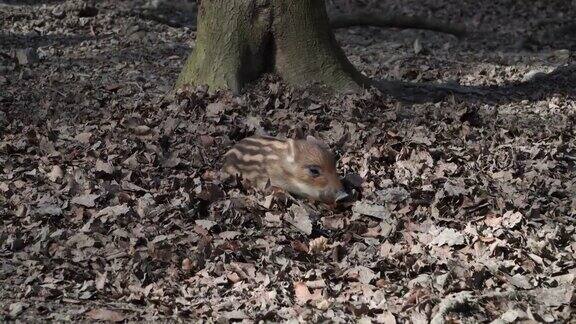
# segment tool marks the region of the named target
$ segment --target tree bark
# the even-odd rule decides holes
[[[349,61],[335,39],[328,18],[324,1],[314,0],[282,0],[274,2],[275,19],[273,25],[274,35],[276,72],[289,84],[305,84],[311,82],[318,82],[328,86],[338,91],[347,90],[357,90],[368,83],[363,76]]]
[[[270,47],[269,37],[271,12],[267,6],[261,6],[252,0],[202,0],[199,7],[196,46],[186,62],[177,82],[178,87],[186,84],[199,85],[207,85],[212,89],[228,89],[238,93],[246,83],[254,79],[268,68],[266,60]]]
[[[326,11],[324,0],[201,0],[199,7],[196,46],[186,63],[177,82],[177,87],[188,85],[206,85],[211,89],[229,89],[236,93],[240,92],[248,82],[255,80],[264,72],[275,72],[289,84],[304,86],[313,83],[321,83],[336,91],[358,90],[365,86],[369,86],[371,82],[353,67],[336,41],[332,32]]]

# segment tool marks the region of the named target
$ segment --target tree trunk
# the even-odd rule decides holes
[[[369,85],[370,81],[354,68],[338,45],[332,32],[326,11],[324,0],[201,0],[199,7],[196,46],[186,63],[177,82],[177,88],[186,85],[207,85],[211,89],[229,89],[236,93],[240,92],[248,82],[255,80],[264,72],[275,72],[288,83],[294,85],[307,85],[313,83],[321,83],[336,91],[357,90]]]

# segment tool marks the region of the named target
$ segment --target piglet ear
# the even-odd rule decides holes
[[[294,130],[294,134],[293,134],[292,138],[296,140],[301,140],[305,138],[304,131],[302,127],[301,126],[297,126]]]
[[[309,135],[306,137],[306,141],[313,143],[322,147],[328,149],[329,147],[325,142],[313,136]]]

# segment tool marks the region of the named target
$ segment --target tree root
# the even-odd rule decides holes
[[[330,24],[332,28],[343,28],[357,26],[373,26],[389,28],[414,29],[419,29],[428,30],[451,34],[459,38],[464,37],[468,32],[462,27],[453,25],[449,25],[442,22],[437,21],[415,16],[393,15],[383,15],[367,12],[359,12],[352,14],[343,14],[331,15],[330,20]]]
[[[493,292],[481,295],[475,296],[469,291],[463,291],[446,296],[446,298],[442,300],[438,306],[438,310],[430,322],[432,324],[444,324],[445,322],[444,318],[448,313],[461,306],[479,302],[484,299],[493,298],[513,298],[518,296],[519,292],[515,291],[501,292]]]
[[[481,89],[473,87],[450,83],[439,84],[427,83],[416,83],[400,81],[384,80],[371,80],[371,85],[383,93],[387,93],[406,101],[415,102],[426,101],[431,99],[439,101],[451,94],[472,95],[484,96],[488,93]]]

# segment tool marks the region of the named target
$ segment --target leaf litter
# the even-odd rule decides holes
[[[434,322],[499,322],[522,321],[567,322],[574,319],[576,182],[576,162],[573,40],[567,31],[570,25],[554,15],[559,11],[573,17],[573,8],[561,2],[514,6],[519,13],[501,9],[506,5],[488,2],[407,1],[371,2],[373,7],[464,23],[479,31],[460,41],[441,34],[412,30],[341,29],[335,35],[353,64],[369,76],[408,81],[451,81],[488,90],[489,96],[455,95],[419,101],[405,101],[369,91],[328,99],[311,90],[291,89],[270,75],[237,98],[225,92],[210,93],[201,87],[169,94],[181,66],[194,43],[195,32],[188,17],[157,5],[137,6],[144,1],[124,2],[101,1],[95,5],[82,1],[70,0],[39,5],[0,5],[1,40],[8,46],[0,47],[0,280],[0,319],[26,321],[41,318],[53,321],[162,321],[166,320],[285,321]],[[339,170],[355,200],[336,209],[249,188],[241,179],[220,180],[221,155],[236,141],[256,133],[290,137],[298,127],[324,137],[339,157]],[[506,28],[491,30],[507,20]]]

